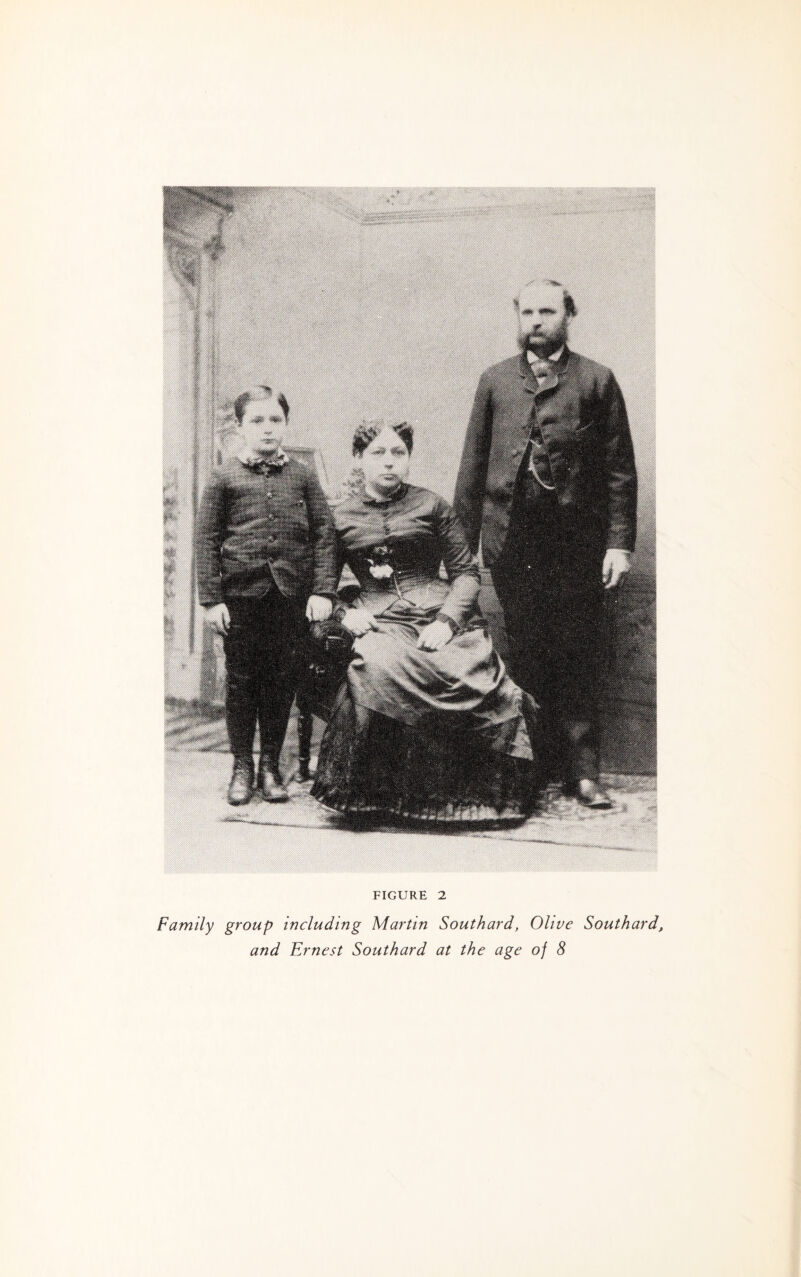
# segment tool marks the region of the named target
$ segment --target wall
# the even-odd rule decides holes
[[[330,475],[332,461],[344,457],[346,426],[354,419],[354,386],[358,382],[362,333],[360,238],[357,224],[294,191],[244,189],[233,192],[235,211],[225,224],[225,250],[218,264],[218,403],[229,404],[246,386],[264,381],[284,390],[289,401],[292,440],[302,446],[322,445]]]

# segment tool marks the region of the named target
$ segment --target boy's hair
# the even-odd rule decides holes
[[[250,402],[262,399],[269,399],[274,396],[281,407],[287,420],[289,416],[289,404],[284,394],[273,390],[270,386],[262,384],[253,386],[239,395],[234,402],[234,412],[237,422],[241,424],[245,409]]]
[[[360,456],[370,444],[383,430],[387,428],[395,432],[405,445],[408,451],[412,453],[414,431],[412,425],[406,422],[394,423],[387,423],[382,420],[363,421],[357,428],[353,437],[353,452],[354,456]]]

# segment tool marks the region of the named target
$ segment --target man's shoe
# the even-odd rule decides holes
[[[282,781],[277,762],[273,758],[261,756],[258,775],[258,789],[266,802],[284,802],[289,800],[289,794]]]
[[[574,792],[576,797],[581,805],[598,810],[609,809],[613,807],[613,802],[606,792],[592,779],[585,778],[577,781]]]
[[[230,805],[238,806],[247,804],[253,795],[254,769],[252,757],[235,758],[232,775],[227,794],[227,800]]]

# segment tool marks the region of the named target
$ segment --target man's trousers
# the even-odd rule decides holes
[[[301,674],[306,640],[303,602],[283,597],[276,588],[263,598],[236,598],[227,600],[231,621],[229,631],[224,640],[226,663],[226,720],[231,750],[235,757],[250,757],[253,751],[256,725],[258,721],[261,752],[277,762],[283,743],[292,704]]]
[[[598,780],[599,702],[603,671],[604,606],[601,576],[604,546],[596,531],[577,524],[549,495],[535,501],[516,500],[507,540],[501,558],[489,569],[503,611],[509,647],[509,667],[514,680],[544,707],[552,730],[551,772],[572,784],[583,778]]]

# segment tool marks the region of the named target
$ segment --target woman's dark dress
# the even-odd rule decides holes
[[[389,501],[377,502],[365,495],[350,498],[334,509],[340,552],[359,582],[360,592],[349,604],[370,611],[378,628],[354,640],[353,655],[322,741],[312,795],[327,807],[346,813],[382,813],[414,820],[460,822],[521,820],[530,812],[536,796],[537,762],[531,746],[540,713],[531,698],[512,682],[494,648],[476,604],[480,576],[453,511],[442,498],[423,488],[403,484]],[[423,628],[436,618],[450,620],[455,635],[436,653],[415,646]],[[384,546],[394,573],[390,579],[370,573],[385,557]],[[440,578],[440,564],[444,563],[447,581]]]

